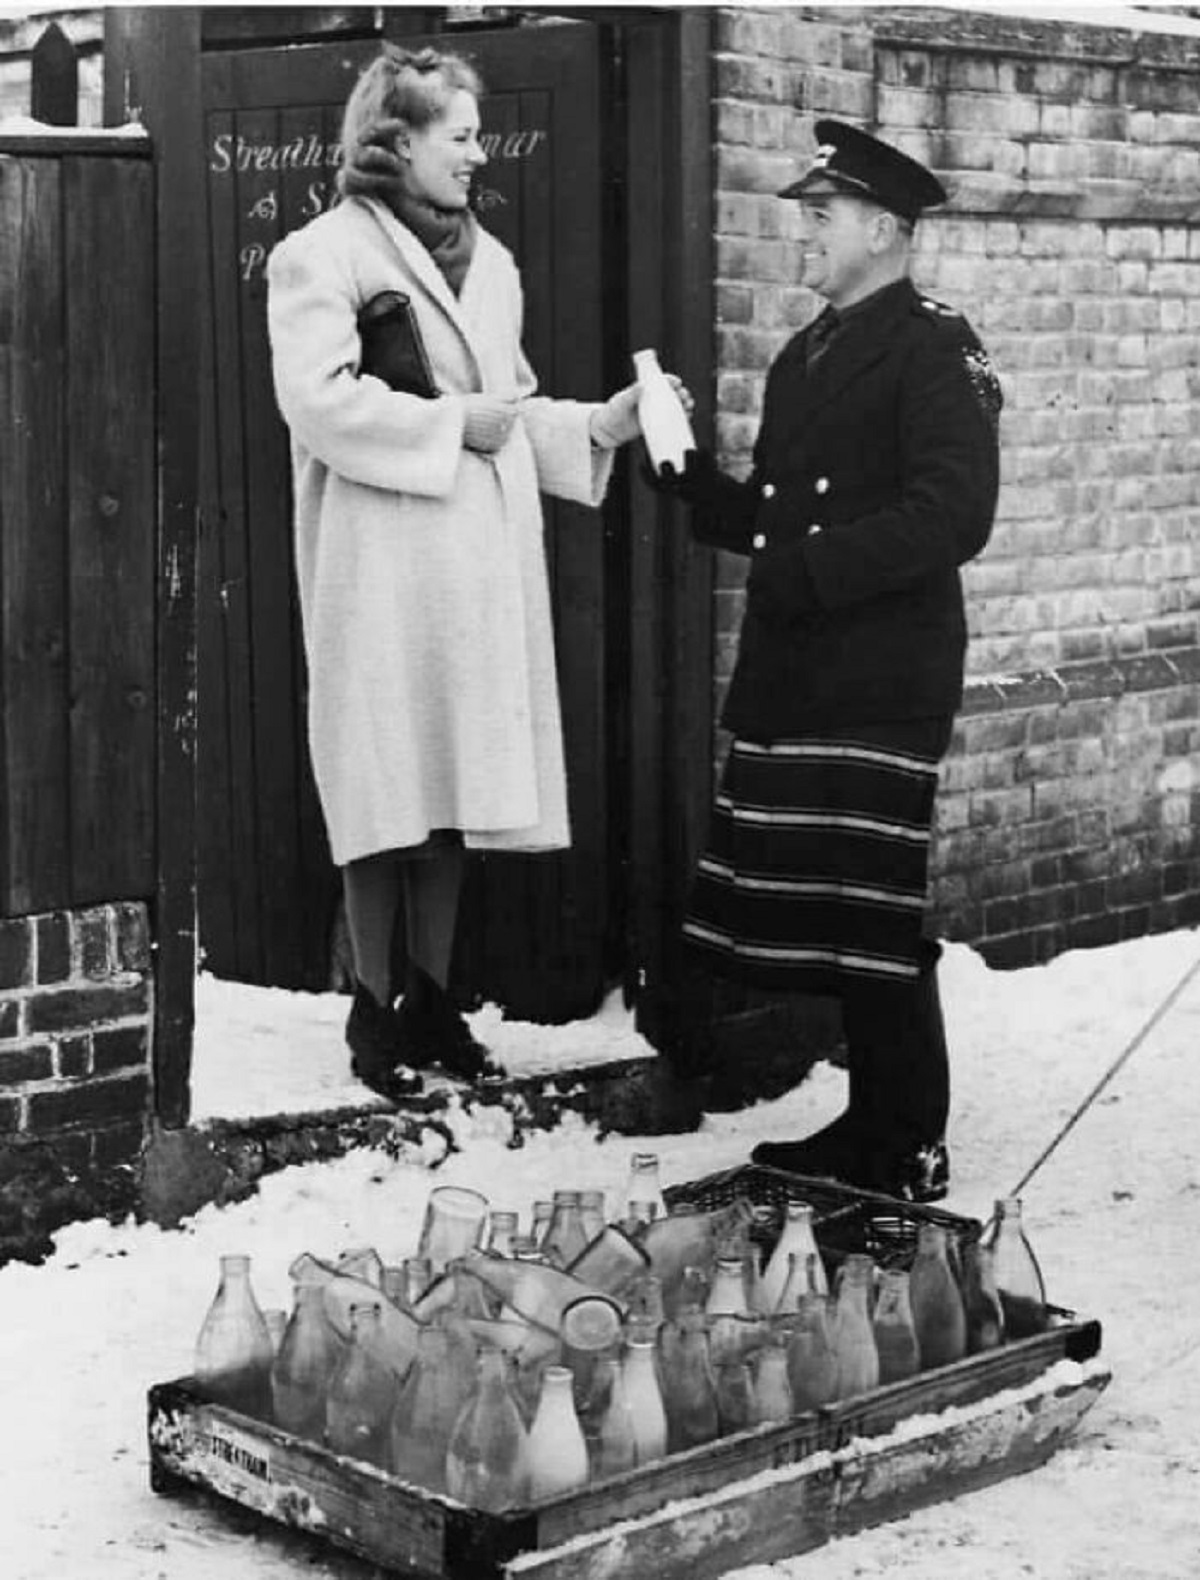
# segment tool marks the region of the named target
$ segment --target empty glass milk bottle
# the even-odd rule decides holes
[[[553,1202],[545,1199],[538,1199],[533,1202],[531,1208],[531,1219],[530,1236],[541,1250],[553,1216]]]
[[[667,1217],[667,1208],[660,1181],[660,1165],[657,1153],[633,1153],[628,1179],[619,1203],[620,1217],[625,1218],[630,1216],[632,1204],[645,1203],[653,1206],[655,1219]]]
[[[817,1253],[809,1252],[803,1255],[789,1252],[787,1277],[777,1301],[772,1310],[772,1314],[779,1315],[795,1313],[803,1296],[811,1294],[823,1294],[827,1292],[823,1270],[819,1275],[820,1259]]]
[[[446,1491],[446,1457],[451,1433],[476,1384],[475,1366],[463,1365],[463,1356],[452,1342],[450,1332],[436,1325],[421,1330],[416,1360],[398,1396],[390,1424],[390,1465],[396,1476],[437,1492]]]
[[[664,1324],[661,1333],[661,1366],[670,1452],[678,1452],[711,1441],[719,1435],[719,1428],[715,1384],[704,1317],[700,1312],[692,1311]]]
[[[518,1216],[515,1212],[507,1210],[492,1210],[489,1217],[489,1227],[487,1248],[492,1254],[507,1257],[512,1256],[512,1241],[517,1232]]]
[[[296,1281],[294,1307],[271,1371],[271,1385],[275,1423],[294,1434],[321,1442],[324,1433],[326,1392],[346,1346],[328,1319],[321,1280],[303,1276]]]
[[[746,1294],[743,1262],[741,1256],[722,1256],[717,1259],[715,1271],[706,1302],[706,1315],[710,1318],[727,1315],[745,1317],[750,1315]]]
[[[755,1424],[755,1405],[752,1379],[748,1363],[741,1359],[727,1359],[715,1368],[717,1413],[720,1433],[724,1436],[747,1429]]]
[[[579,1258],[587,1245],[588,1239],[580,1213],[580,1196],[578,1190],[555,1190],[553,1198],[553,1215],[541,1248],[544,1255],[552,1264],[564,1269]]]
[[[871,1309],[875,1269],[872,1259],[864,1254],[852,1253],[846,1257],[839,1271],[834,1321],[834,1348],[837,1359],[837,1395],[843,1399],[854,1397],[877,1386],[879,1378],[879,1359],[872,1326]]]
[[[270,1334],[250,1281],[250,1259],[248,1255],[234,1254],[221,1256],[219,1285],[197,1337],[193,1369],[195,1379],[205,1397],[248,1415],[269,1417],[271,1405],[271,1371],[274,1360],[274,1349]]]
[[[787,1283],[791,1266],[790,1257],[796,1254],[803,1269],[809,1255],[813,1256],[814,1292],[825,1293],[829,1287],[814,1236],[812,1206],[807,1202],[789,1201],[786,1205],[783,1228],[762,1274],[761,1287],[764,1311],[771,1313],[781,1309],[780,1301]]]
[[[588,1244],[601,1234],[606,1225],[605,1208],[605,1191],[598,1189],[588,1189],[580,1192],[580,1215]]]
[[[446,1458],[446,1482],[448,1493],[459,1501],[490,1512],[500,1512],[522,1502],[527,1494],[527,1430],[508,1386],[508,1357],[500,1350],[484,1350],[481,1355],[478,1386],[452,1430]]]
[[[920,1365],[918,1345],[909,1295],[909,1274],[904,1268],[888,1268],[882,1272],[872,1323],[879,1360],[879,1384],[884,1385],[903,1380],[916,1374]]]
[[[381,1355],[380,1306],[363,1304],[351,1308],[351,1337],[331,1378],[326,1396],[325,1436],[328,1446],[338,1453],[360,1459],[386,1469],[389,1462],[391,1421],[399,1391],[399,1379]]]
[[[577,1416],[573,1396],[573,1374],[568,1367],[549,1365],[543,1372],[538,1407],[529,1431],[527,1448],[530,1497],[535,1500],[564,1495],[585,1485],[589,1477],[589,1457],[584,1435]]]
[[[691,1311],[663,1325],[661,1338],[662,1400],[667,1412],[667,1437],[672,1455],[714,1440],[721,1429],[716,1414],[716,1379],[713,1373],[703,1312]]]
[[[838,1360],[835,1347],[832,1297],[806,1294],[799,1302],[794,1326],[787,1342],[788,1374],[796,1412],[803,1412],[831,1402],[838,1397]]]
[[[752,1370],[754,1413],[754,1425],[778,1424],[788,1421],[794,1412],[793,1396],[788,1376],[786,1348],[780,1335],[769,1340],[759,1352]]]
[[[432,1263],[425,1257],[414,1256],[406,1258],[402,1263],[403,1281],[403,1297],[400,1303],[410,1313],[433,1281]]]
[[[656,1346],[652,1340],[634,1337],[628,1342],[624,1360],[625,1387],[631,1415],[636,1463],[641,1465],[662,1457],[667,1451],[667,1421],[655,1363]]]
[[[974,1241],[962,1247],[962,1295],[966,1320],[966,1342],[968,1355],[997,1348],[1004,1340],[1004,1321],[1002,1305],[996,1282],[994,1256],[992,1248]]]
[[[289,1314],[284,1308],[263,1308],[263,1315],[275,1354],[277,1355],[289,1321]]]
[[[636,1462],[636,1448],[633,1426],[622,1365],[618,1357],[610,1355],[601,1358],[597,1363],[593,1377],[592,1414],[592,1435],[588,1440],[592,1475],[597,1478],[618,1474],[632,1468]]]
[[[937,1223],[921,1223],[918,1233],[918,1250],[909,1275],[909,1295],[922,1370],[949,1364],[961,1358],[966,1353],[966,1323],[960,1290],[949,1261],[946,1227]]]
[[[489,1211],[488,1199],[477,1191],[465,1187],[439,1186],[430,1192],[417,1250],[418,1256],[429,1258],[434,1276],[441,1274],[448,1264],[478,1246],[482,1241]]]
[[[1006,1337],[1020,1339],[1043,1331],[1049,1323],[1045,1287],[1040,1268],[1023,1226],[1020,1198],[1009,1197],[996,1200],[993,1229],[986,1243],[993,1252],[996,1282],[1003,1312]]]

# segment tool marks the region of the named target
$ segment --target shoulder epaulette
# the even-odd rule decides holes
[[[919,296],[917,300],[918,306],[924,313],[932,317],[943,319],[961,319],[963,315],[955,308],[926,296]]]

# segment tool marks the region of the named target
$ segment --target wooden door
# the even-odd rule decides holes
[[[317,214],[333,198],[341,108],[357,74],[379,47],[371,41],[211,54],[203,62],[208,218],[206,367],[202,384],[203,471],[199,585],[199,927],[205,963],[219,975],[283,986],[324,987],[338,889],[312,784],[304,728],[304,673],[292,559],[287,435],[273,402],[265,321],[265,260],[278,237]],[[614,928],[610,818],[612,735],[605,684],[609,662],[605,532],[599,514],[547,501],[547,549],[553,591],[574,836],[572,851],[551,857],[486,857],[476,861],[464,907],[458,972],[468,996],[493,998],[523,1017],[563,1019],[594,1008],[604,985],[606,943]],[[526,292],[525,349],[549,394],[594,398],[605,383],[601,309],[605,284],[601,91],[597,30],[586,23],[566,24],[440,40],[472,56],[486,80],[484,221],[518,256]]]

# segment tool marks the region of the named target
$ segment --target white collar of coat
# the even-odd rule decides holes
[[[478,361],[469,326],[462,310],[461,304],[426,247],[394,214],[386,205],[372,198],[354,198],[371,213],[402,256],[411,273],[457,328],[478,366]],[[476,253],[490,239],[476,221]],[[468,271],[468,280],[474,265],[473,258]]]

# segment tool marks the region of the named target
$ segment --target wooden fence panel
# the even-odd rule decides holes
[[[75,905],[154,892],[155,610],[155,366],[152,166],[147,161],[64,159],[65,293],[67,344],[68,521],[72,899]]]
[[[0,146],[0,393],[5,413],[0,442],[0,913],[11,915],[152,895],[155,889],[155,437],[153,169],[145,155],[117,152],[102,134]]]
[[[10,915],[64,905],[70,899],[66,644],[65,435],[63,426],[64,334],[60,165],[55,159],[0,158],[0,436],[0,733],[0,910]]]
[[[51,21],[43,31],[33,49],[31,59],[31,81],[30,112],[33,119],[52,125],[76,126],[78,117],[78,64],[75,48],[58,23]]]

